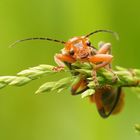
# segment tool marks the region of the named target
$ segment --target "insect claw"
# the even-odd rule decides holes
[[[64,66],[56,66],[58,67],[54,67],[52,70],[56,72],[60,72],[60,71],[64,70]]]

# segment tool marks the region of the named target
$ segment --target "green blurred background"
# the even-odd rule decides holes
[[[0,71],[0,75],[14,75],[18,72],[29,67],[36,66],[40,64],[55,64],[53,57],[63,46],[58,44],[45,41],[30,41],[18,44],[17,47],[11,49],[7,47],[16,40],[31,37],[50,37],[66,41],[68,39],[74,36],[84,35],[97,29],[108,29],[119,32],[120,37],[120,41],[116,41],[113,37],[107,34],[99,34],[91,38],[92,42],[96,46],[98,41],[102,40],[112,42],[113,46],[113,52],[114,58],[113,65],[118,65],[130,68],[140,68],[139,56],[140,48],[139,44],[140,22],[140,1],[136,0],[131,1],[123,0],[111,1],[113,0],[33,0],[0,0],[0,62],[1,66]],[[59,79],[63,76],[53,75],[35,81],[23,87],[18,88],[14,87],[9,87],[5,88],[0,91],[0,140],[80,140],[121,140],[125,139],[130,140],[136,140],[140,139],[140,136],[135,133],[133,127],[135,123],[140,122],[140,100],[137,98],[135,93],[129,89],[124,89],[126,97],[125,102],[125,106],[123,110],[119,115],[113,116],[105,120],[99,116],[95,106],[89,103],[87,99],[81,99],[80,96],[71,96],[69,90],[59,94],[53,93],[48,93],[41,95],[35,95],[34,92],[43,82]]]

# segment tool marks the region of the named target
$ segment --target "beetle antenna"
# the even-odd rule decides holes
[[[14,43],[9,46],[9,47],[13,47],[14,46],[18,43],[31,40],[46,40],[55,42],[63,44],[67,43],[66,42],[54,39],[43,37],[34,37],[32,38],[27,38],[15,41]]]
[[[117,32],[114,32],[110,30],[97,30],[95,31],[90,33],[85,36],[86,37],[88,37],[94,34],[101,32],[105,32],[110,33],[115,36],[116,39],[119,40],[119,36]]]

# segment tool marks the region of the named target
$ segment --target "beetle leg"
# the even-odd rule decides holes
[[[116,73],[114,73],[112,69],[109,67],[104,67],[113,74],[113,77],[112,81],[113,83],[117,82],[118,78],[119,79]]]
[[[111,43],[105,43],[101,41],[101,43],[100,41],[98,45],[100,49],[97,51],[97,54],[107,54],[105,53],[111,54]],[[113,82],[116,82],[118,80],[118,76],[113,72],[111,68],[112,68],[112,66],[110,62],[109,64],[104,67],[113,74]],[[98,67],[99,67],[99,66],[98,65]]]
[[[56,53],[55,58],[58,58],[56,59],[62,61],[60,62],[65,62],[72,63],[76,61],[76,60],[69,55],[57,54]]]
[[[97,53],[100,54],[100,53],[102,54],[106,53],[104,54],[108,53],[106,54],[112,54],[111,47],[111,43],[106,43],[102,41],[101,40],[98,44],[99,49]],[[111,63],[108,63],[110,64],[105,67],[109,67],[111,70],[112,65],[111,67]]]
[[[111,54],[111,43],[109,43],[99,42],[98,47],[99,45],[99,51],[98,49],[97,54],[104,54],[108,53]]]
[[[98,50],[100,51],[96,52],[100,54],[101,53],[106,53],[111,54],[111,44],[109,43],[99,42],[98,46],[99,46],[100,49]],[[104,67],[113,74],[113,82],[116,82],[118,80],[118,76],[113,72],[111,68],[112,68],[112,66],[110,62],[109,64]]]
[[[112,61],[113,56],[108,54],[95,54],[97,55],[91,56],[88,58],[89,62],[94,63],[94,64],[99,63],[101,64],[97,64],[98,65],[102,64],[103,63],[104,63],[103,65],[99,66],[102,67],[108,64]],[[105,64],[104,62],[106,62]]]
[[[106,43],[104,41],[100,41],[99,43],[98,41],[98,47],[99,49]]]
[[[103,62],[99,64],[98,64],[94,67],[92,71],[93,81],[94,81],[96,86],[100,85],[99,84],[97,79],[97,75],[96,71],[100,68],[105,66],[109,64],[108,62]]]
[[[113,57],[112,55],[106,54],[99,54],[95,55],[89,59],[89,61],[95,63],[100,62],[102,63],[97,64],[94,69],[95,70],[100,69],[98,68],[104,67],[113,74],[113,80],[111,81],[116,82],[118,80],[118,76],[115,74],[111,68],[111,64],[108,68],[108,66],[110,63]]]
[[[72,95],[76,95],[81,93],[85,91],[87,89],[88,89],[87,85],[87,81],[85,80],[86,79],[80,76],[77,82],[73,85],[72,86],[71,91]]]
[[[94,67],[92,73],[93,79],[96,85],[98,85],[98,81],[96,77],[96,72],[99,68],[104,67],[110,63],[113,57],[112,55],[106,54],[96,54],[96,55],[89,57],[89,61],[97,65]],[[100,63],[98,64],[95,63]]]
[[[94,69],[93,68],[92,73],[93,80],[96,86],[100,85],[99,84],[97,78],[97,76],[96,69]]]
[[[67,55],[60,54],[56,54],[54,57],[55,62],[59,65],[58,66],[53,68],[54,71],[59,71],[63,70],[65,66],[64,62],[72,63],[76,61],[75,60],[69,56]]]

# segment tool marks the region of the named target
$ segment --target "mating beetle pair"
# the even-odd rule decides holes
[[[114,81],[117,80],[117,77],[113,72],[111,68],[111,62],[113,57],[111,54],[111,44],[109,43],[100,43],[99,45],[99,49],[97,49],[93,46],[92,45],[89,39],[90,36],[96,33],[103,32],[107,32],[117,36],[117,34],[116,33],[109,30],[97,30],[93,32],[84,36],[76,37],[71,38],[71,39],[66,42],[48,38],[29,38],[21,40],[16,41],[12,46],[19,42],[21,42],[29,40],[45,40],[57,42],[63,44],[64,44],[64,48],[61,51],[61,53],[55,55],[54,58],[55,61],[58,65],[58,67],[54,67],[53,71],[54,70],[57,71],[61,71],[66,66],[70,69],[72,69],[72,64],[78,61],[82,63],[82,62],[86,62],[91,64],[92,66],[93,64],[92,76],[94,81],[97,86],[95,90],[95,94],[94,94],[90,96],[90,100],[96,104],[99,113],[103,118],[107,118],[110,114],[115,114],[121,111],[122,108],[124,103],[124,95],[122,92],[121,87],[115,88],[107,85],[102,87],[98,87],[98,81],[96,77],[96,71],[101,68],[103,67],[105,68],[114,74]],[[80,78],[78,82],[73,85],[72,86],[71,91],[73,95],[76,95],[88,89],[87,84],[88,84],[86,78],[80,75],[76,76],[80,76]],[[77,89],[81,89],[80,91]]]

